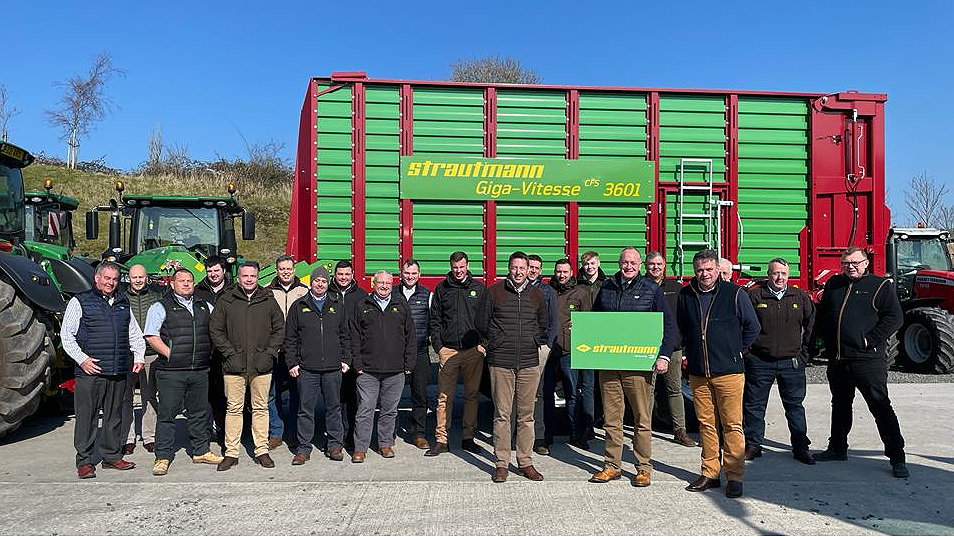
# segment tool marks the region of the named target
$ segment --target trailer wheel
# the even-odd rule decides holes
[[[50,377],[50,364],[55,353],[45,325],[36,315],[32,308],[18,297],[15,288],[5,281],[0,280],[0,439],[15,430],[28,417],[36,411]]]
[[[906,314],[904,326],[899,334],[903,349],[902,355],[906,367],[914,372],[943,374],[954,372],[954,316],[941,308],[914,308]]]
[[[886,343],[886,364],[889,369],[893,367],[899,361],[900,345],[900,341],[898,336],[899,332],[896,332],[890,336]]]

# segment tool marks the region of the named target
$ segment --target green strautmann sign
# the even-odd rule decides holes
[[[554,202],[571,202],[575,201],[619,203],[649,203],[654,201],[655,166],[653,162],[638,158],[614,159],[589,158],[574,160],[559,158],[485,158],[419,154],[401,158],[400,197],[421,200],[476,200]]]
[[[620,370],[630,370],[645,371],[651,370],[658,356],[663,334],[663,314],[658,312],[571,312],[572,327],[571,334],[571,367],[575,369]]]

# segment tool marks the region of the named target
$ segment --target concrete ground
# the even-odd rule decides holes
[[[306,466],[290,467],[291,454],[285,446],[271,453],[279,466],[271,471],[256,466],[244,452],[238,468],[222,473],[207,465],[193,465],[182,449],[166,477],[151,476],[152,455],[140,448],[129,458],[140,466],[128,472],[97,469],[97,479],[80,481],[75,475],[71,420],[67,417],[34,418],[0,446],[0,534],[197,534],[236,535],[307,534],[530,534],[534,535],[597,534],[717,534],[722,535],[801,534],[836,535],[847,534],[954,534],[954,421],[950,417],[954,396],[949,384],[891,384],[890,391],[906,437],[910,479],[893,479],[871,416],[858,397],[849,461],[805,466],[793,460],[788,449],[788,433],[776,393],[768,408],[765,455],[746,466],[745,496],[737,500],[726,499],[721,489],[692,494],[683,488],[698,473],[700,448],[685,448],[669,442],[667,434],[656,434],[653,443],[655,467],[652,486],[641,489],[631,487],[633,454],[627,447],[625,478],[605,485],[585,481],[602,463],[602,440],[593,441],[591,453],[557,443],[550,457],[535,456],[535,466],[547,477],[544,482],[530,482],[513,473],[505,484],[491,483],[492,456],[486,435],[478,441],[485,451],[475,456],[458,450],[433,458],[424,458],[419,450],[398,440],[396,459],[387,460],[370,452],[366,463],[330,462],[316,450]],[[827,385],[810,385],[806,402],[813,448],[825,448],[830,412]],[[484,411],[480,428],[489,431],[489,421]]]

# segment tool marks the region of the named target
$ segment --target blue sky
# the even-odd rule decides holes
[[[954,138],[954,108],[946,95],[954,85],[953,2],[765,2],[451,2],[352,2],[292,1],[254,2],[128,2],[22,0],[3,4],[4,61],[0,62],[0,82],[7,86],[11,104],[22,111],[10,121],[11,140],[31,150],[65,158],[65,146],[43,112],[55,107],[62,91],[52,84],[85,72],[96,54],[108,50],[127,76],[109,82],[108,93],[118,107],[83,141],[80,160],[104,159],[112,166],[130,170],[146,159],[149,132],[160,124],[165,144],[187,147],[193,158],[246,157],[246,143],[284,142],[286,157],[293,158],[300,109],[308,77],[346,70],[365,70],[374,78],[446,79],[455,60],[497,54],[515,57],[538,72],[546,83],[654,87],[715,88],[832,92],[848,89],[887,93],[887,176],[890,202],[896,213],[903,207],[903,189],[913,175],[924,172],[954,186],[950,156]]]

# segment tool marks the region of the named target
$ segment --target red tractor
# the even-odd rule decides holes
[[[904,324],[897,334],[896,339],[889,343],[889,360],[895,360],[909,370],[926,373],[954,373],[954,272],[947,245],[951,233],[931,228],[912,228],[893,228],[889,232],[886,250],[887,274],[894,278],[905,315]]]

